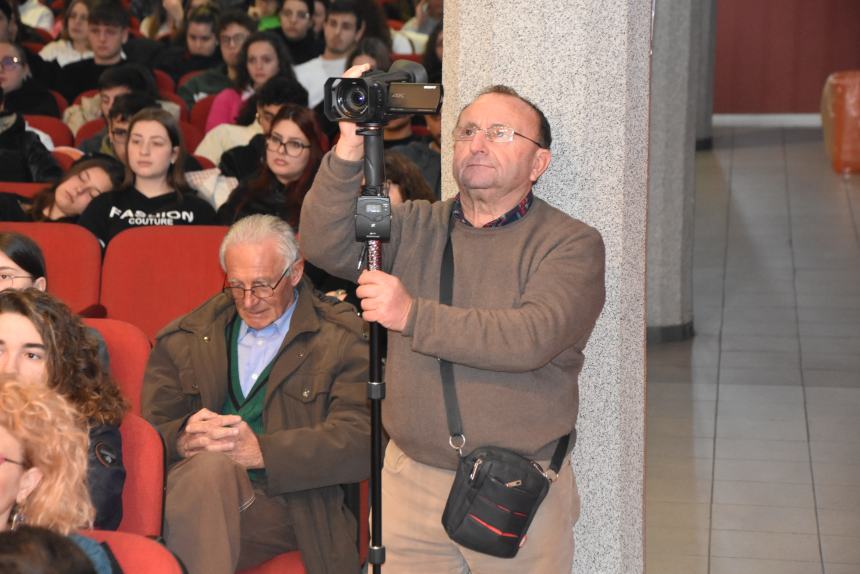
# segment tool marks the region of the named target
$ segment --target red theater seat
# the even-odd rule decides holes
[[[161,537],[164,506],[165,486],[165,451],[161,436],[146,420],[133,413],[127,413],[120,428],[122,437],[123,461],[126,471],[126,479],[122,493],[123,509],[123,516],[118,531],[144,536]]]
[[[151,348],[148,337],[136,326],[126,322],[114,319],[100,318],[86,318],[85,323],[99,332],[105,341],[110,359],[110,370],[113,377],[120,389],[131,405],[131,413],[141,415],[141,395],[144,373]]]
[[[0,231],[15,231],[31,238],[38,244],[44,253],[47,269],[48,292],[54,295],[68,305],[73,312],[85,314],[93,312],[98,306],[101,259],[101,247],[97,239],[87,230],[75,224],[61,223],[25,223],[1,222]]]
[[[73,136],[67,125],[57,118],[41,115],[24,115],[25,121],[32,127],[47,133],[51,138],[55,146],[73,146],[74,142]]]
[[[116,558],[122,571],[126,574],[147,574],[151,573],[164,574],[183,574],[184,570],[177,559],[168,549],[157,542],[143,536],[121,532],[115,532],[96,530],[84,530],[81,534],[96,541],[106,543]]]
[[[192,310],[219,291],[223,287],[224,274],[220,267],[219,252],[220,243],[227,231],[227,227],[217,226],[137,227],[120,233],[108,244],[103,263],[101,302],[109,318],[119,319],[137,325],[152,341],[158,331],[174,319]]]

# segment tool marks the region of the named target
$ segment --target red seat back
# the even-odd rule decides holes
[[[98,119],[91,120],[83,124],[77,131],[75,135],[75,146],[79,147],[83,142],[93,137],[100,131],[106,127],[105,121],[101,118],[96,118]]]
[[[196,70],[186,73],[179,78],[177,85],[177,90],[180,88],[191,79],[196,76],[201,74],[206,70]]]
[[[165,489],[165,451],[161,436],[156,429],[140,416],[133,413],[127,413],[121,425],[123,463],[126,470],[126,478],[122,493],[123,509],[123,516],[118,531],[154,537],[161,536],[164,507]]]
[[[196,126],[199,126],[205,129],[206,122],[210,110],[214,102],[214,100],[217,94],[213,94],[200,99],[194,103],[190,113],[191,123]]]
[[[183,570],[178,560],[168,549],[157,542],[146,537],[124,532],[116,532],[96,530],[85,530],[80,533],[87,537],[107,544],[119,563],[120,568],[127,574],[142,573],[175,574],[182,574]]]
[[[179,119],[183,121],[188,121],[190,118],[187,103],[173,91],[160,90],[158,99],[172,102],[179,106],[180,111],[180,115]]]
[[[50,153],[64,173],[65,172],[70,169],[76,159],[62,151],[54,150]]]
[[[185,121],[180,121],[179,126],[185,146],[186,152],[188,154],[193,154],[203,138],[203,133],[197,126]]]
[[[9,193],[13,193],[24,197],[31,198],[35,197],[39,192],[48,187],[52,184],[45,182],[35,182],[0,182],[0,192]]]
[[[131,406],[130,412],[137,415],[141,415],[141,394],[144,374],[151,347],[149,340],[139,328],[129,323],[113,319],[101,318],[88,318],[83,321],[89,326],[96,329],[102,336],[105,341],[110,359],[110,370],[114,379]]]
[[[171,76],[165,72],[159,69],[152,69],[157,88],[160,92],[166,92],[175,93],[175,83]]]
[[[57,118],[41,115],[24,115],[25,121],[31,126],[48,134],[51,138],[55,146],[73,146],[74,139],[70,129],[67,125]]]
[[[139,327],[152,341],[160,329],[176,318],[191,311],[220,290],[223,285],[224,275],[219,262],[219,246],[228,228],[226,226],[159,226],[134,228],[120,233],[109,243],[103,262],[101,303],[106,308],[107,316],[129,322]]]
[[[0,231],[15,231],[30,237],[39,245],[44,254],[47,270],[47,291],[63,301],[74,313],[88,313],[98,306],[99,298],[99,285],[101,262],[101,248],[97,239],[87,230],[75,224],[42,222],[26,223],[1,222]]]
[[[63,95],[58,92],[54,90],[48,90],[54,98],[56,102],[59,109],[60,115],[64,112],[68,106],[68,103]]]
[[[83,92],[77,95],[72,103],[74,105],[79,105],[84,97],[88,98],[97,95],[100,91],[97,89],[91,89]]]

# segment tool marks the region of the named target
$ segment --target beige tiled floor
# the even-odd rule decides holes
[[[689,341],[648,347],[646,526],[646,567],[649,574],[860,574],[860,176],[845,179],[831,172],[819,129],[718,129],[714,151],[698,153],[694,271],[695,337]]]

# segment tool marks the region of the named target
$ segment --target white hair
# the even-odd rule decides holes
[[[219,256],[222,269],[226,272],[225,255],[228,248],[234,244],[255,243],[261,243],[272,237],[277,240],[278,249],[284,260],[284,270],[299,258],[298,244],[294,233],[290,225],[285,221],[273,215],[255,214],[243,218],[232,225],[221,243]]]

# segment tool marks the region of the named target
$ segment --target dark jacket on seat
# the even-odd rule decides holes
[[[25,182],[48,182],[57,179],[63,174],[60,167],[35,133],[26,131],[22,115],[10,112],[0,112],[0,181]]]

